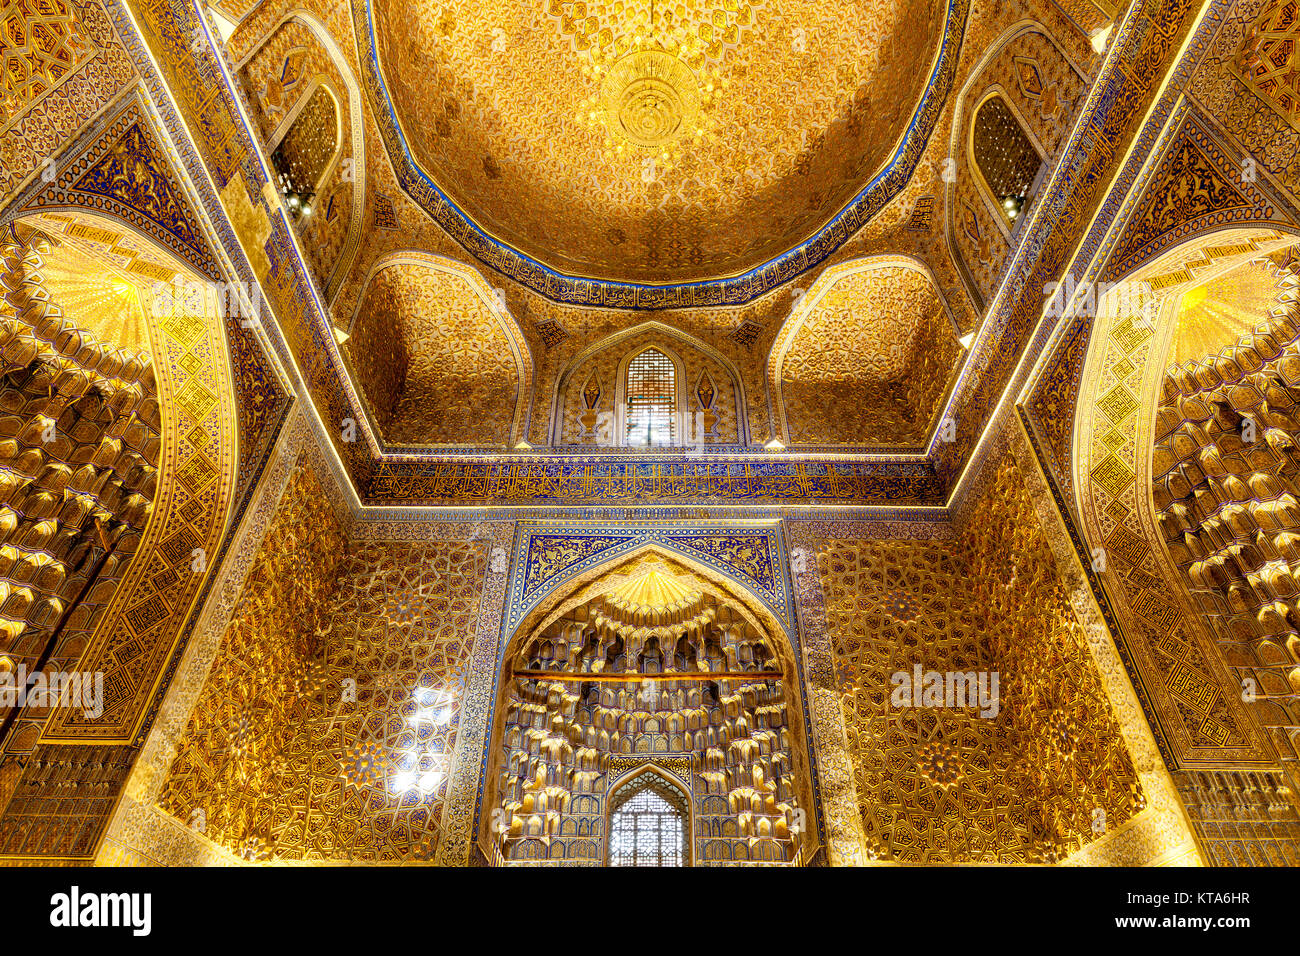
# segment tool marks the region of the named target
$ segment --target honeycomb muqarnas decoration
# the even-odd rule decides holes
[[[137,548],[153,510],[162,427],[153,365],[148,349],[118,347],[79,328],[51,296],[43,273],[55,248],[49,236],[21,222],[7,227],[0,239],[0,503],[0,653],[9,671],[24,665],[30,672],[43,657],[48,672],[69,667],[80,655]],[[6,742],[8,752],[29,752],[48,712],[29,707]]]
[[[1300,438],[1300,266],[1287,250],[1275,262],[1255,265],[1273,272],[1280,298],[1272,314],[1260,314],[1261,324],[1218,352],[1171,364],[1162,383],[1152,459],[1153,498],[1162,535],[1228,666],[1234,670],[1247,705],[1253,708],[1295,784],[1300,782],[1296,739],[1300,729]]]
[[[611,787],[619,778],[614,762],[634,757],[677,761],[691,791],[695,865],[790,862],[795,857],[802,813],[798,806],[786,696],[778,664],[766,639],[743,616],[698,588],[653,570],[617,589],[572,610],[531,638],[518,654],[504,700],[505,716],[494,823],[503,856],[509,861],[598,863],[603,860]],[[676,673],[681,679],[645,680],[635,675]],[[699,679],[702,672],[732,674],[731,678]],[[630,680],[596,680],[594,674],[614,678],[628,673]]]

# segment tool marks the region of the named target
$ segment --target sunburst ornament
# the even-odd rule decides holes
[[[593,621],[599,626],[626,636],[637,635],[645,637],[680,634],[697,631],[715,618],[716,611],[705,603],[705,593],[653,568],[616,586],[602,596],[594,611]]]
[[[388,764],[388,755],[382,746],[374,742],[366,742],[354,745],[347,750],[340,761],[339,774],[345,785],[357,789],[382,787]]]
[[[920,614],[919,608],[913,596],[900,589],[893,589],[886,594],[882,603],[884,612],[896,620],[904,623],[914,621]]]
[[[51,295],[71,320],[103,342],[145,352],[150,347],[144,315],[136,285],[106,269],[103,260],[87,254],[70,243],[63,243],[59,256],[48,263],[43,270]]]
[[[644,158],[643,178],[652,181],[661,169],[671,168],[680,161],[689,143],[701,139],[712,124],[707,114],[729,82],[720,68],[728,51],[737,47],[756,22],[754,10],[762,4],[742,2],[714,3],[709,0],[681,0],[670,5],[649,0],[624,0],[571,3],[552,0],[547,11],[562,35],[567,37],[597,89],[579,104],[577,120],[604,134],[606,157],[634,152]]]
[[[1180,364],[1201,361],[1234,344],[1266,322],[1281,305],[1282,286],[1276,269],[1270,261],[1263,259],[1245,263],[1218,277],[1185,292],[1180,299],[1170,362]]]
[[[632,152],[643,157],[642,178],[650,181],[680,163],[687,146],[702,139],[711,124],[708,114],[725,82],[712,67],[703,67],[700,77],[680,59],[658,47],[633,51],[608,68],[594,71],[600,83],[599,93],[581,102],[578,119],[604,135],[607,158]]]

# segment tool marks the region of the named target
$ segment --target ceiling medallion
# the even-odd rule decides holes
[[[629,150],[644,154],[646,161],[667,169],[678,162],[688,141],[701,139],[707,127],[707,113],[728,81],[718,70],[725,54],[738,45],[755,24],[754,8],[762,3],[729,2],[717,7],[709,0],[684,0],[667,6],[650,0],[624,0],[565,3],[552,0],[547,12],[584,62],[582,71],[594,81],[595,93],[580,104],[578,119],[605,135],[605,156],[610,159]]]
[[[692,133],[698,137],[704,131],[699,124],[701,97],[698,82],[692,70],[681,60],[661,50],[647,49],[634,52],[617,61],[604,78],[601,91],[606,126],[637,147],[655,149],[667,146]]]

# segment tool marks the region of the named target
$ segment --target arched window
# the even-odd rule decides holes
[[[339,113],[333,94],[324,86],[318,85],[310,94],[288,130],[273,151],[271,161],[278,175],[281,192],[294,215],[311,215],[312,202],[339,146]]]
[[[976,112],[972,134],[972,146],[974,162],[990,193],[1008,225],[1014,226],[1028,205],[1045,164],[1034,145],[1007,103],[1000,95],[993,95],[984,101]]]
[[[677,436],[676,368],[672,360],[660,350],[650,348],[635,356],[628,365],[626,392],[626,445],[662,446],[675,444]]]
[[[613,799],[609,833],[609,866],[684,866],[687,832],[685,806],[682,797],[657,774],[645,773],[620,791]]]

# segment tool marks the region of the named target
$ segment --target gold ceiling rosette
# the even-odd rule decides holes
[[[601,97],[607,124],[633,145],[651,150],[671,144],[692,129],[697,135],[703,131],[698,125],[701,98],[694,74],[681,60],[663,51],[647,49],[620,59],[606,74],[601,85]]]
[[[719,70],[727,51],[737,46],[754,23],[756,3],[743,0],[679,0],[667,3],[656,0],[596,0],[573,2],[550,0],[546,11],[562,35],[570,39],[574,51],[583,58],[583,73],[592,79],[595,89],[580,105],[578,119],[605,134],[605,152],[609,157],[633,149],[667,169],[680,160],[685,143],[702,137],[708,127],[708,110],[729,82]]]

